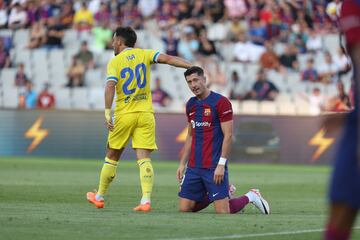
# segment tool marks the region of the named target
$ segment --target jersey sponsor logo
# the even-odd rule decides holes
[[[199,127],[211,127],[211,122],[206,122],[208,121],[202,122],[200,122],[192,120],[191,121],[192,128]]]
[[[139,95],[135,95],[133,98],[134,101],[146,100],[147,98],[147,94],[137,94]]]
[[[210,116],[211,114],[211,109],[209,108],[205,108],[204,111],[204,116]]]
[[[127,96],[124,100],[124,102],[125,104],[130,102],[131,98],[131,96]]]
[[[130,102],[131,101],[137,101],[146,100],[147,98],[147,94],[140,94],[133,96],[134,97],[128,96],[124,99],[124,103],[126,104]]]

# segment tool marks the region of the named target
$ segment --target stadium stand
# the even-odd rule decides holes
[[[136,28],[139,47],[155,49],[166,53],[171,47],[176,49],[179,43],[191,32],[194,45],[199,44],[198,39],[201,29],[207,29],[209,41],[215,44],[216,54],[207,56],[201,55],[193,48],[194,53],[197,58],[194,64],[201,65],[211,74],[213,64],[219,64],[226,77],[226,84],[223,88],[225,95],[230,93],[232,72],[236,71],[239,76],[242,95],[250,91],[260,67],[258,62],[238,61],[234,59],[234,50],[238,37],[246,35],[247,46],[256,46],[257,51],[263,47],[254,37],[254,22],[260,19],[261,36],[256,36],[272,42],[275,53],[280,56],[289,44],[297,49],[298,69],[280,71],[272,70],[267,71],[267,77],[280,91],[274,102],[262,102],[243,100],[241,96],[236,100],[232,100],[235,112],[243,114],[286,115],[312,115],[309,104],[298,94],[311,94],[314,87],[319,88],[326,98],[337,94],[336,83],[308,82],[301,80],[301,72],[306,68],[307,60],[313,58],[315,62],[314,66],[319,70],[324,64],[324,52],[328,50],[333,57],[337,54],[339,46],[339,37],[336,24],[326,15],[322,15],[315,9],[326,8],[327,1],[308,1],[306,6],[300,1],[254,1],[240,0],[248,10],[235,17],[226,15],[226,9],[232,7],[228,1],[203,1],[203,9],[199,12],[191,12],[194,1],[182,1],[189,6],[189,12],[180,14],[177,8],[177,1],[159,0],[157,10],[142,18],[140,23],[132,20],[143,13],[135,8],[129,16],[125,14],[124,0],[115,5],[109,1],[102,1],[107,4],[109,13],[116,10],[116,17],[111,17],[105,24],[111,29],[119,25],[125,24]],[[90,110],[103,108],[103,88],[105,84],[106,66],[113,53],[111,49],[111,39],[105,39],[103,51],[94,51],[95,69],[85,69],[84,87],[67,88],[68,79],[67,72],[72,63],[73,56],[78,53],[82,41],[88,41],[90,51],[96,39],[91,29],[75,29],[60,13],[64,3],[69,1],[60,0],[45,7],[37,3],[37,11],[33,17],[29,11],[27,28],[0,30],[0,37],[5,47],[0,56],[10,56],[12,68],[4,68],[0,60],[0,106],[4,108],[17,108],[21,91],[13,85],[18,64],[24,64],[26,74],[33,83],[36,91],[40,91],[45,83],[49,83],[56,98],[56,109],[77,109]],[[151,81],[153,82],[156,76],[161,76],[162,86],[173,98],[172,104],[166,108],[157,111],[176,111],[181,112],[187,99],[192,96],[183,78],[183,70],[156,65],[153,68]],[[62,39],[62,48],[42,48],[28,49],[31,22],[42,21],[45,25],[49,16],[58,18],[64,31]],[[321,40],[321,50],[306,51],[306,41],[314,31]],[[346,92],[350,92],[351,82],[351,71],[338,78],[344,83]],[[164,38],[170,28],[174,31],[175,41],[171,46]],[[94,28],[104,23],[98,13],[99,9],[92,9],[95,20]],[[162,13],[162,4],[170,4],[171,13]],[[10,1],[4,1],[3,6],[9,13],[13,6]],[[72,1],[74,14],[82,1]],[[306,21],[296,14],[297,11],[306,11]],[[285,8],[291,8],[292,16],[286,15]],[[22,1],[22,8],[27,10],[27,1]],[[210,19],[205,19],[205,13],[210,13]],[[136,0],[131,2],[135,6],[140,1]],[[339,70],[332,77],[337,78]],[[89,4],[98,0],[90,0]]]

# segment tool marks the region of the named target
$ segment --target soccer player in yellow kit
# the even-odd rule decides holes
[[[99,188],[97,192],[87,192],[87,200],[98,208],[104,208],[104,197],[110,184],[115,177],[118,161],[130,137],[132,138],[132,147],[136,152],[137,162],[139,167],[142,196],[140,203],[134,210],[137,211],[149,212],[151,210],[150,201],[153,185],[154,175],[150,157],[151,152],[157,148],[155,140],[155,125],[154,112],[152,102],[150,84],[150,64],[161,63],[183,68],[190,68],[192,64],[178,57],[168,55],[152,50],[134,48],[137,38],[135,31],[129,27],[118,27],[115,31],[113,37],[113,47],[115,56],[109,61],[107,69],[107,81],[105,89],[105,119],[109,132],[106,158],[100,174]],[[111,107],[116,90],[117,96],[113,118],[111,114]]]

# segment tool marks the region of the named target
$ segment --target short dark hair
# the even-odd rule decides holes
[[[204,70],[200,67],[197,66],[193,66],[191,67],[184,72],[184,74],[185,78],[190,75],[194,73],[197,73],[197,75],[202,76],[204,76]]]
[[[117,27],[114,33],[114,34],[116,37],[120,37],[124,39],[125,43],[126,46],[130,47],[134,47],[135,44],[137,40],[137,36],[134,30],[130,27]]]

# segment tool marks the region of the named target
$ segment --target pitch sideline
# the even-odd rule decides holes
[[[249,238],[258,237],[275,236],[280,235],[278,236],[285,235],[292,235],[306,233],[310,233],[323,232],[326,230],[324,229],[309,229],[307,230],[292,231],[278,232],[261,233],[255,234],[239,234],[223,236],[204,237],[196,238],[176,238],[158,239],[161,240],[208,240],[227,239],[232,239]],[[360,229],[360,226],[357,226],[352,229]]]

